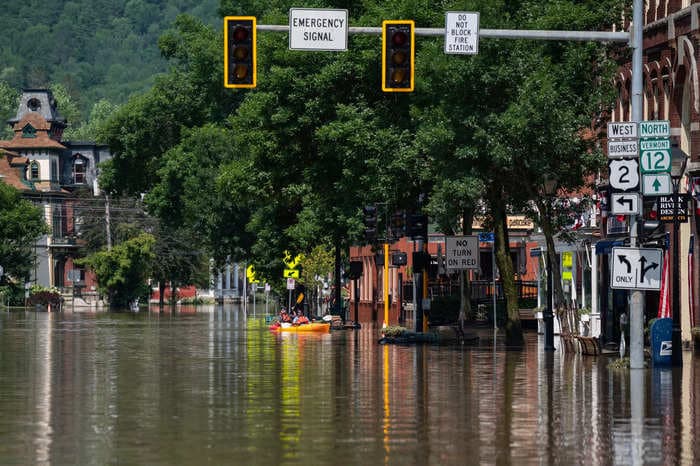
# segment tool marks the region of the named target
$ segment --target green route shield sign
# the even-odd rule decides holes
[[[640,149],[640,168],[642,173],[670,172],[671,166],[671,149],[670,148],[662,148],[643,150]]]

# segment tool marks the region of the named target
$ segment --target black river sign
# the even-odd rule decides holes
[[[658,196],[657,212],[659,221],[670,223],[676,221],[683,223],[688,222],[688,206],[687,197],[685,193],[666,196]]]

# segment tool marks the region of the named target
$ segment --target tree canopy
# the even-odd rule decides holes
[[[371,202],[383,203],[387,213],[399,208],[426,209],[446,232],[460,231],[460,221],[471,213],[481,214],[497,234],[499,268],[506,281],[512,278],[505,217],[510,211],[526,209],[541,196],[544,178],[556,178],[562,188],[576,189],[602,161],[586,132],[594,118],[611,103],[611,45],[583,42],[482,39],[478,56],[444,55],[441,38],[418,37],[415,92],[404,96],[380,92],[381,40],[374,35],[352,35],[346,53],[289,51],[286,33],[266,32],[258,35],[258,87],[252,91],[223,89],[222,33],[192,17],[180,17],[158,44],[172,66],[147,93],[130,100],[99,131],[116,155],[103,180],[114,193],[148,193],[145,200],[151,211],[163,219],[195,231],[221,264],[226,256],[251,258],[264,276],[280,276],[282,251],[307,252],[319,244],[344,248],[360,239],[362,206]],[[418,27],[444,27],[444,11],[480,11],[481,28],[609,30],[621,16],[624,0],[536,1],[481,0],[441,3],[441,8],[404,0],[384,2],[321,1],[313,6],[348,8],[353,26],[379,26],[383,19],[413,18]],[[220,13],[255,15],[261,24],[285,24],[291,2],[221,1]],[[509,313],[517,313],[517,304],[509,300]]]
[[[14,282],[22,287],[29,278],[34,256],[33,250],[37,241],[41,235],[47,233],[48,229],[44,219],[42,210],[27,200],[23,200],[19,191],[12,187],[0,181],[0,265],[4,270],[4,274],[0,279],[0,283]]]

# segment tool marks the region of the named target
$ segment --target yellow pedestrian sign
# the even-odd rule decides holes
[[[295,269],[285,269],[284,271],[283,278],[291,278],[298,279],[300,276],[300,271]]]

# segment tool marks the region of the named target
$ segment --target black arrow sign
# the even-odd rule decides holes
[[[632,211],[633,207],[633,199],[631,198],[620,197],[617,199],[617,203],[623,206],[627,203],[627,209],[628,211]]]
[[[654,270],[658,267],[658,263],[654,262],[653,262],[647,267],[645,267],[647,260],[643,255],[640,259],[640,262],[642,266],[640,280],[640,282],[644,282],[644,278],[647,271],[650,270]]]
[[[619,255],[618,258],[621,264],[625,264],[627,267],[627,274],[631,274],[632,267],[631,263],[627,260],[626,255]]]

